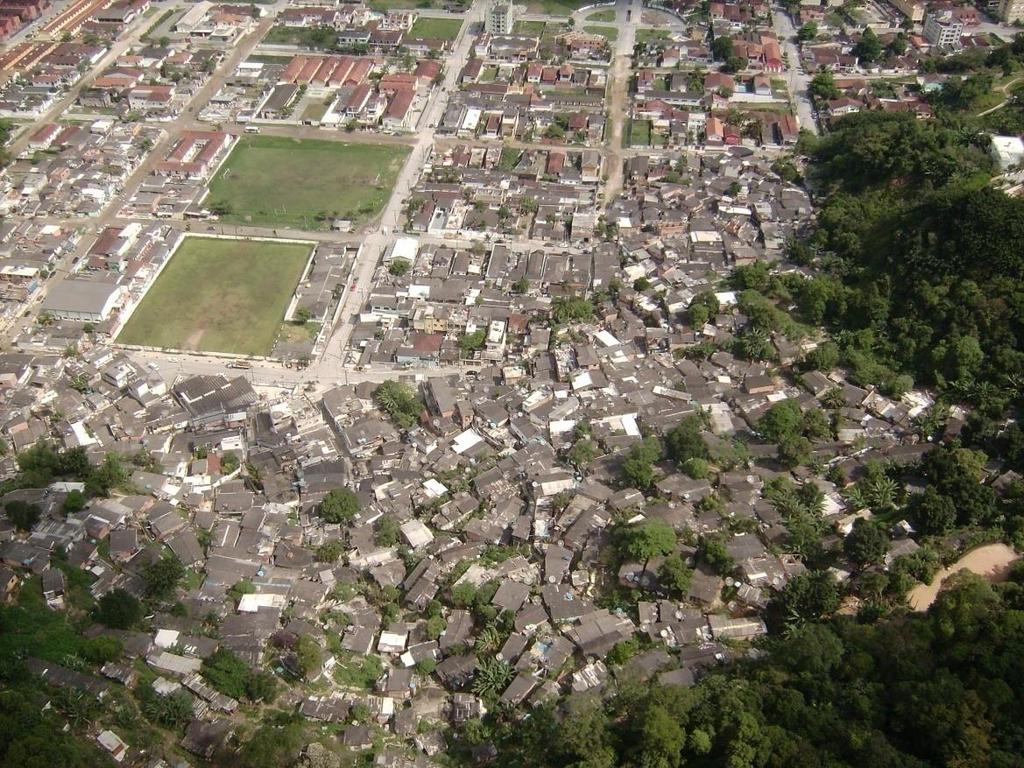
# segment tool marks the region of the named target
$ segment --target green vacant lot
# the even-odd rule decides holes
[[[580,8],[588,4],[589,0],[530,0],[527,4],[527,13],[533,13],[544,14],[567,17]]]
[[[119,335],[118,342],[183,350],[213,351],[264,356],[271,351],[286,310],[309,256],[311,246],[304,244],[189,237],[184,240]]]
[[[409,37],[416,39],[432,39],[453,40],[457,37],[463,23],[461,19],[425,18],[421,17],[416,20],[409,32]]]
[[[617,41],[618,35],[618,28],[613,26],[601,25],[584,25],[583,30],[590,34],[595,34],[603,36],[611,42]]]
[[[386,203],[409,148],[401,145],[357,144],[319,140],[302,140],[265,136],[246,136],[240,140],[211,182],[206,206],[220,215],[220,219],[226,222],[308,230],[327,227],[331,218],[367,219],[379,213]]]

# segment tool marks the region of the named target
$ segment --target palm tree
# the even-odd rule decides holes
[[[866,497],[869,505],[872,509],[881,510],[889,510],[894,508],[896,504],[896,499],[899,489],[897,483],[888,477],[882,476],[871,481],[866,490]]]
[[[498,658],[485,658],[480,663],[472,689],[476,695],[481,696],[496,695],[505,689],[513,676],[513,669],[509,664]]]
[[[859,485],[855,484],[841,492],[844,498],[850,507],[857,510],[861,509],[868,505],[865,493],[862,490]]]
[[[810,482],[805,482],[797,489],[797,494],[802,504],[804,510],[808,513],[816,517],[820,517],[824,509],[825,499],[824,492],[814,483]]]
[[[501,643],[501,637],[496,627],[492,624],[484,628],[479,634],[476,640],[474,647],[477,653],[486,653],[495,651]]]

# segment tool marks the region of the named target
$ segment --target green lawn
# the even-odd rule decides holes
[[[546,25],[544,21],[516,21],[513,27],[513,34],[531,37],[541,37],[544,33]]]
[[[666,41],[670,39],[670,34],[667,30],[659,29],[638,29],[635,36],[636,43],[644,43],[650,41]]]
[[[584,6],[590,4],[590,0],[530,0],[527,4],[527,12],[532,13],[568,17],[575,11]]]
[[[369,5],[372,10],[385,13],[390,10],[395,9],[427,9],[431,8],[442,9],[447,3],[442,0],[371,0]]]
[[[610,42],[616,41],[618,37],[618,28],[613,26],[597,25],[584,25],[583,30],[590,34],[595,34],[603,36]]]
[[[336,33],[325,28],[304,27],[292,27],[284,25],[276,25],[269,30],[262,42],[266,44],[279,45],[291,45],[315,49],[327,49],[333,46],[337,40]]]
[[[454,40],[458,35],[463,23],[461,19],[426,18],[422,17],[416,20],[407,35],[412,39],[431,39]]]
[[[270,352],[295,288],[308,260],[311,246],[305,244],[189,237],[184,240],[118,336],[121,343],[187,350],[212,351],[264,356]]]
[[[628,146],[639,147],[651,146],[651,123],[647,120],[641,120],[639,121],[632,121],[630,125]]]
[[[359,144],[320,140],[297,140],[283,137],[247,136],[240,140],[209,185],[210,193],[205,204],[210,209],[227,206],[220,219],[229,223],[250,224],[308,230],[327,227],[331,218],[365,219],[377,215],[384,207],[409,148],[401,145]]]
[[[590,22],[616,22],[616,11],[613,9],[607,9],[592,13],[586,16],[585,21]]]

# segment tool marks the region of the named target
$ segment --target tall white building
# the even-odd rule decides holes
[[[496,2],[490,9],[486,17],[485,26],[485,32],[495,35],[510,35],[515,24],[516,7],[511,3]]]
[[[959,48],[961,38],[963,34],[963,23],[953,18],[951,14],[932,14],[927,15],[924,28],[924,37],[934,46],[947,49]]]

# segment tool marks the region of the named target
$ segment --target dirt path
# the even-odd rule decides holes
[[[623,133],[629,106],[629,82],[636,27],[640,17],[642,7],[629,0],[619,0],[616,7],[617,19],[620,35],[613,49],[613,61],[609,73],[610,86],[609,109],[610,123],[608,132],[604,164],[607,177],[604,193],[604,201],[607,206],[617,197],[623,186]]]
[[[991,582],[999,582],[1005,580],[1011,564],[1021,557],[1012,547],[1005,544],[998,543],[983,546],[968,552],[955,563],[937,574],[930,584],[916,586],[907,597],[911,608],[916,611],[925,611],[936,599],[941,590],[943,581],[953,574],[965,569],[982,576]]]

